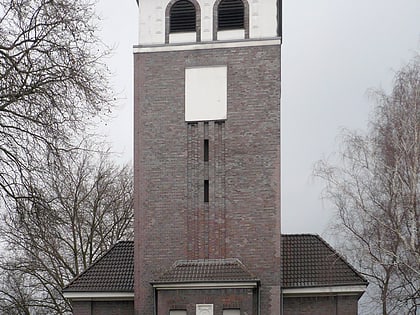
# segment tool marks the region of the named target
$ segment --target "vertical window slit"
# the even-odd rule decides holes
[[[204,180],[204,202],[207,203],[209,202],[209,180]]]
[[[209,141],[208,139],[204,139],[204,161],[207,162],[209,161]]]

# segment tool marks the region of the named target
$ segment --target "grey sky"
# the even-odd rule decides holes
[[[368,116],[374,103],[367,98],[366,89],[382,87],[389,90],[394,72],[420,50],[420,0],[355,0],[351,1],[337,0],[283,0],[282,97],[282,233],[313,233],[324,234],[333,212],[330,205],[320,201],[321,183],[311,177],[313,163],[334,151],[338,145],[338,136],[342,128],[364,130]],[[135,0],[112,2],[108,0],[99,0],[98,11],[103,18],[101,35],[106,43],[116,47],[114,54],[107,62],[114,75],[112,84],[120,94],[119,107],[113,120],[99,128],[109,136],[115,150],[122,153],[122,161],[130,161],[132,157],[132,95],[133,91],[132,68],[132,47],[137,42],[137,6]]]

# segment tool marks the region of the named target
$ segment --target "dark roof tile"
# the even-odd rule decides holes
[[[366,280],[329,245],[319,236],[310,234],[290,235],[282,235],[282,271],[284,288],[296,288],[320,286],[331,286],[367,284]],[[64,288],[63,292],[133,292],[134,284],[134,242],[119,242],[86,270],[72,281],[69,285]],[[169,283],[219,281],[258,281],[238,259],[217,259],[209,260],[177,261],[153,283]]]
[[[133,277],[134,273],[134,249],[133,242],[127,241],[116,243],[111,249],[98,259],[87,269],[66,286],[63,290],[65,292],[132,292],[134,287]]]
[[[238,259],[210,259],[206,260],[181,260],[177,261],[153,283],[174,283],[197,282],[212,282],[219,281],[224,282],[229,281],[236,281],[240,282],[247,281],[257,281],[256,277],[253,276]]]
[[[282,271],[283,287],[288,288],[324,286],[352,285],[363,284],[367,284],[366,280],[343,258],[326,242],[318,235],[301,234],[301,235],[287,235],[282,235]]]

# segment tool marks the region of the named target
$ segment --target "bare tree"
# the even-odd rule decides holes
[[[95,34],[97,21],[92,0],[0,0],[0,196],[7,194],[13,196],[21,183],[21,179],[35,173],[45,163],[45,159],[63,149],[68,150],[74,147],[72,142],[86,132],[86,128],[91,120],[110,110],[111,105],[107,79],[108,72],[102,61],[107,51]]]
[[[131,235],[132,207],[132,179],[130,166],[118,167],[105,156],[97,156],[91,151],[79,151],[91,124],[110,112],[113,104],[108,83],[108,71],[103,61],[108,52],[96,34],[98,20],[94,10],[95,0],[0,0],[0,207],[2,218],[0,225],[0,239],[5,250],[0,265],[0,313],[5,314],[63,314],[69,310],[69,306],[61,296],[61,287],[88,266],[112,244]]]
[[[62,297],[61,290],[71,279],[78,275],[114,244],[120,240],[133,239],[133,200],[132,169],[128,166],[118,167],[105,155],[87,151],[76,154],[70,153],[48,165],[43,172],[43,181],[36,178],[32,181],[28,178],[19,194],[32,196],[29,198],[9,198],[0,228],[0,236],[7,248],[1,264],[3,288],[0,287],[0,300],[9,301],[3,306],[0,302],[0,312],[5,314],[10,305],[21,314],[44,314],[66,314],[71,310],[69,305]],[[23,280],[13,282],[8,279],[18,279]]]
[[[318,162],[314,173],[325,180],[325,197],[331,201],[337,210],[336,232],[342,236],[342,249],[351,261],[358,266],[371,283],[369,292],[372,298],[370,305],[374,305],[374,310],[370,309],[369,314],[379,313],[384,315],[397,314],[417,314],[420,310],[420,133],[420,58],[418,57],[396,73],[392,92],[388,95],[382,91],[377,92],[377,106],[371,121],[369,132],[365,135],[349,132],[345,134],[342,150],[338,154],[339,160],[333,164],[326,161]]]
[[[24,275],[18,272],[4,272],[2,275],[1,284],[0,291],[1,289],[0,309],[2,314],[9,315],[29,315],[30,311],[29,307],[31,304],[31,297],[32,295],[31,288],[29,287]]]

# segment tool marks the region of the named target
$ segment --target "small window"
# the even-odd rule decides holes
[[[204,202],[207,203],[209,202],[209,180],[204,180]]]
[[[244,4],[242,0],[224,0],[219,3],[218,9],[218,29],[219,31],[223,30],[244,29]]]
[[[187,315],[187,314],[186,310],[170,310],[169,315]]]
[[[223,315],[240,315],[240,310],[238,309],[227,309],[223,310]]]
[[[209,161],[209,141],[208,139],[204,139],[204,161],[207,162]]]
[[[175,3],[171,8],[170,13],[170,33],[183,32],[196,32],[196,13],[195,6],[190,1],[186,0],[180,0]]]

